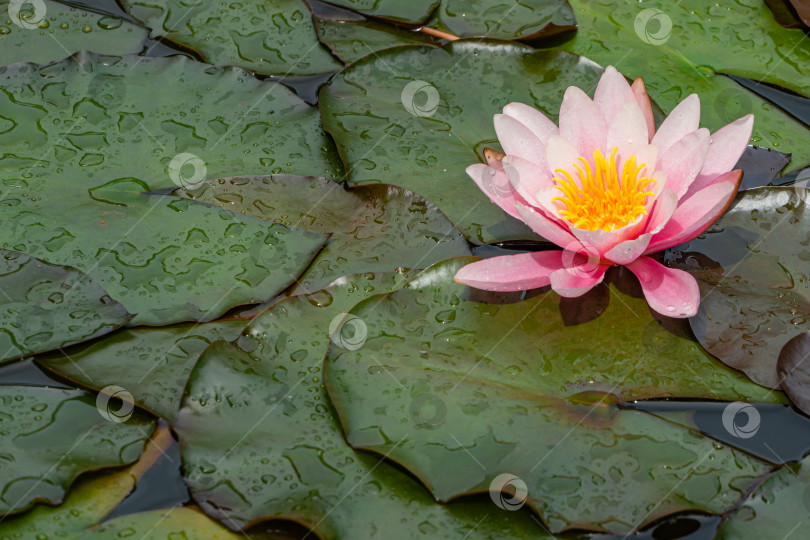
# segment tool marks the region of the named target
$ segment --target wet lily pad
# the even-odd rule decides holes
[[[214,340],[235,340],[248,322],[243,320],[226,320],[202,324],[181,324],[158,328],[142,327],[122,330],[110,336],[92,343],[68,349],[59,354],[46,355],[37,358],[39,365],[83,386],[95,389],[100,389],[109,385],[117,385],[125,389],[132,397],[132,401],[140,407],[171,422],[175,420],[186,381],[201,352]]]
[[[0,249],[0,341],[0,363],[9,360],[82,342],[105,334],[128,323],[132,317],[122,305],[110,298],[106,291],[87,275],[73,268],[49,264],[18,252]]]
[[[158,538],[190,540],[245,540],[245,535],[233,533],[195,508],[187,507],[179,507],[138,513],[116,518],[98,525],[77,536],[75,540],[104,540],[132,536],[136,538]]]
[[[727,213],[702,236],[669,252],[670,262],[693,273],[701,289],[701,304],[697,315],[690,320],[695,335],[703,347],[726,364],[747,374],[752,380],[772,388],[780,388],[776,367],[780,349],[794,336],[810,328],[810,287],[808,271],[810,233],[805,216],[810,191],[804,188],[766,187],[741,192]]]
[[[584,0],[571,0],[579,28],[573,38],[559,47],[585,56],[603,65],[616,65],[624,74],[632,77],[643,76],[648,90],[665,110],[670,111],[681,100],[691,93],[698,93],[701,99],[701,124],[713,131],[748,113],[756,114],[752,143],[794,154],[788,172],[810,164],[810,148],[806,143],[810,133],[806,127],[773,105],[719,73],[730,74],[775,84],[810,97],[810,50],[801,43],[807,38],[801,29],[785,29],[776,22],[764,2],[704,2],[700,0],[685,0],[675,4],[667,0],[649,0],[642,4],[633,2],[609,3]]]
[[[347,349],[331,345],[325,364],[324,381],[351,445],[385,455],[417,475],[441,502],[490,487],[503,473],[517,476],[527,485],[529,503],[554,532],[576,528],[626,533],[670,513],[688,510],[719,512],[730,508],[769,466],[703,436],[648,415],[615,407],[619,402],[666,396],[781,401],[784,397],[754,384],[715,361],[682,332],[677,320],[655,320],[643,299],[625,294],[612,285],[606,303],[602,293],[563,303],[553,292],[540,290],[533,297],[517,303],[500,304],[481,302],[480,293],[452,282],[456,270],[471,259],[460,258],[442,262],[425,271],[439,276],[431,281],[417,279],[402,290],[361,302],[347,315],[363,322],[367,336],[362,347]]]
[[[527,46],[505,42],[460,40],[439,48],[414,46],[388,49],[358,61],[339,74],[322,90],[320,104],[324,125],[334,138],[347,167],[349,184],[388,182],[412,190],[437,205],[471,242],[484,243],[513,239],[538,238],[523,223],[509,216],[489,200],[465,173],[467,165],[483,161],[483,147],[498,145],[492,119],[508,102],[519,101],[537,106],[555,120],[566,87],[574,84],[592,92],[601,74],[600,68],[575,55],[558,51],[537,51]]]
[[[210,320],[237,303],[268,300],[292,282],[304,269],[325,238],[186,201],[140,193],[151,190],[194,183],[230,173],[332,171],[335,158],[314,110],[281,85],[261,82],[239,70],[212,68],[182,57],[160,59],[104,57],[82,54],[47,66],[19,64],[0,70],[0,142],[4,153],[0,161],[0,219],[5,224],[0,246],[25,252],[52,263],[75,266],[91,275],[142,324],[165,324],[187,320]],[[152,88],[173,88],[172,92],[152,92]]]
[[[276,222],[293,228],[331,235],[327,243],[298,281],[293,294],[317,291],[342,276],[360,272],[391,271],[399,267],[424,268],[449,257],[469,254],[469,248],[463,237],[434,205],[417,195],[399,187],[385,184],[353,187],[347,190],[326,178],[275,175],[259,177],[237,177],[214,180],[194,189],[181,189],[174,194],[213,204],[250,216]]]
[[[86,528],[96,524],[109,514],[123,500],[135,489],[137,482],[170,445],[173,439],[168,427],[164,425],[156,429],[139,459],[132,465],[122,469],[86,473],[77,479],[62,503],[58,506],[39,505],[24,514],[7,517],[2,521],[2,538],[48,538],[73,538]]]
[[[733,512],[721,526],[716,537],[717,540],[756,540],[764,538],[786,539],[803,537],[810,526],[810,457],[804,459],[801,463],[784,467],[766,480],[740,507]]]
[[[147,0],[122,0],[123,7],[134,17],[152,29],[151,37],[164,37],[196,50],[210,63],[217,65],[234,65],[260,74],[293,75],[308,75],[332,72],[342,67],[317,40],[309,9],[302,0],[274,0],[270,2],[232,2],[224,0],[186,2],[182,0],[168,0],[158,3]]]
[[[362,328],[341,315],[361,298],[401,286],[406,281],[401,274],[347,276],[325,291],[283,299],[253,321],[238,342],[251,354],[223,342],[214,343],[204,352],[191,377],[176,428],[188,482],[196,502],[210,515],[236,530],[269,516],[295,520],[313,529],[322,539],[353,538],[413,538],[421,534],[434,538],[549,538],[527,513],[502,510],[488,502],[460,502],[445,506],[435,504],[423,487],[406,474],[375,456],[355,452],[347,445],[320,380],[320,366],[330,338],[352,347],[362,342]]]
[[[779,355],[777,363],[777,372],[781,386],[796,406],[806,414],[810,415],[810,361],[810,333],[804,332],[790,339],[782,349]]]
[[[4,465],[0,470],[0,514],[15,513],[26,509],[38,501],[54,504],[62,503],[67,488],[81,472],[132,463],[140,456],[154,426],[154,421],[147,415],[134,411],[124,403],[121,407],[99,393],[99,398],[85,391],[56,389],[26,386],[0,386],[0,452]]]
[[[0,0],[0,12],[3,16],[0,20],[0,66],[20,62],[45,63],[60,59],[82,50],[91,50],[95,52],[114,55],[133,54],[141,51],[148,33],[146,29],[115,17],[101,15],[48,0],[24,3],[17,1]]]

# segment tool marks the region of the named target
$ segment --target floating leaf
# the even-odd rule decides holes
[[[19,62],[45,63],[60,59],[82,50],[89,50],[110,55],[136,54],[142,50],[147,34],[146,29],[115,17],[101,15],[48,0],[25,2],[0,0],[0,13],[4,14],[0,22],[0,65],[7,65]]]
[[[796,465],[784,467],[769,478],[737,509],[727,519],[721,526],[716,537],[717,540],[757,540],[765,538],[781,539],[786,540],[791,537],[802,538],[810,525],[810,457]]]
[[[805,215],[810,192],[804,188],[767,187],[741,192],[725,215],[702,236],[669,252],[668,257],[672,263],[687,270],[697,278],[701,291],[701,304],[697,315],[689,320],[695,335],[703,347],[726,364],[747,374],[752,380],[772,388],[779,388],[776,366],[780,351],[790,338],[810,328],[810,287],[808,271],[810,231]]]
[[[162,510],[157,510],[127,515],[103,523],[81,534],[75,540],[104,540],[132,536],[143,539],[148,538],[158,538],[190,540],[244,540],[247,536],[232,533],[217,522],[212,520],[196,509],[187,507],[179,507]]]
[[[379,18],[394,21],[413,24],[425,21],[433,10],[439,6],[441,0],[414,0],[406,2],[399,0],[328,0],[328,3]]]
[[[48,264],[22,253],[0,249],[0,337],[0,362],[63,347],[98,337],[126,324],[132,317],[123,306],[109,297],[106,291],[87,275],[73,268]]]
[[[23,251],[52,263],[75,266],[92,276],[142,324],[165,324],[188,320],[211,320],[234,304],[267,301],[295,280],[317,251],[325,237],[286,228],[184,200],[141,194],[152,189],[195,183],[224,172],[261,171],[278,159],[281,169],[330,170],[333,157],[315,111],[280,85],[260,82],[239,70],[218,70],[181,57],[161,59],[99,57],[80,54],[74,58],[44,66],[20,64],[0,70],[0,143],[5,151],[0,161],[0,217],[5,227],[0,246]],[[143,88],[173,88],[172,92],[152,92]]]
[[[492,118],[508,103],[518,100],[536,106],[555,120],[566,87],[576,85],[592,93],[601,74],[598,67],[574,55],[558,51],[537,51],[527,46],[512,43],[462,40],[441,47],[397,47],[360,60],[341,72],[322,90],[320,104],[324,125],[332,135],[347,166],[349,183],[356,184],[380,181],[399,185],[420,194],[439,207],[469,240],[478,243],[537,237],[521,222],[513,218],[494,205],[465,173],[465,167],[482,160],[483,147],[497,144]]]
[[[743,178],[741,184],[740,189],[744,190],[753,188],[766,186],[774,182],[778,174],[790,161],[790,155],[782,153],[772,149],[755,146],[748,146],[745,151],[733,168],[743,170]]]
[[[580,299],[563,299],[543,289],[522,302],[503,304],[484,303],[480,293],[451,282],[456,270],[471,260],[462,258],[440,263],[424,272],[435,279],[415,279],[407,288],[359,303],[347,316],[364,322],[367,336],[362,347],[345,350],[332,345],[325,363],[324,381],[352,447],[373,450],[405,466],[426,483],[439,501],[488,488],[506,473],[519,477],[527,486],[530,503],[554,532],[575,528],[627,532],[670,513],[689,510],[720,512],[732,506],[768,466],[693,432],[645,414],[615,407],[620,402],[664,396],[781,401],[784,397],[760,387],[713,360],[690,339],[669,331],[684,333],[678,319],[655,320],[643,299],[623,293],[613,286]]]
[[[469,248],[463,237],[434,205],[415,194],[399,187],[387,185],[358,186],[346,190],[334,182],[324,178],[275,175],[260,177],[234,177],[209,182],[193,190],[178,190],[175,194],[218,205],[223,208],[316,233],[331,234],[330,239],[298,281],[294,294],[316,291],[342,276],[360,272],[391,271],[399,267],[422,268],[449,257],[469,254]]]
[[[779,355],[776,368],[781,386],[794,404],[805,413],[810,415],[810,361],[810,333],[804,332],[789,340],[782,349]]]
[[[122,387],[130,393],[135,404],[144,409],[171,422],[175,420],[186,381],[201,352],[212,342],[222,339],[230,341],[236,339],[248,321],[241,320],[228,320],[201,324],[182,324],[159,328],[136,328],[123,330],[96,342],[69,349],[58,355],[48,355],[37,359],[40,365],[86,387],[97,389],[114,384]]]
[[[810,133],[806,127],[776,107],[718,73],[730,74],[775,84],[810,97],[810,50],[801,44],[807,37],[800,29],[785,29],[776,23],[764,2],[705,2],[701,0],[684,0],[675,4],[667,0],[648,0],[644,2],[595,2],[587,0],[571,0],[578,23],[578,30],[572,40],[557,46],[585,56],[603,65],[614,64],[629,77],[643,76],[649,92],[667,112],[690,93],[697,93],[701,99],[701,124],[713,131],[745,114],[755,113],[753,143],[768,146],[794,155],[788,170],[797,170],[810,164],[810,147],[806,143]]]
[[[220,341],[205,351],[192,375],[177,425],[187,480],[197,503],[208,513],[235,529],[270,516],[292,519],[311,527],[322,538],[412,538],[419,533],[435,538],[492,538],[547,538],[526,513],[510,513],[486,503],[456,503],[446,506],[436,505],[418,483],[394,467],[370,455],[356,452],[347,446],[320,380],[320,364],[331,338],[350,347],[362,342],[362,327],[344,319],[342,314],[363,297],[397,288],[406,283],[404,274],[349,275],[321,292],[281,300],[251,322],[238,343],[252,355]]]
[[[25,386],[0,386],[0,454],[4,464],[0,471],[0,514],[19,512],[39,501],[55,504],[61,503],[67,488],[79,474],[86,471],[132,463],[140,456],[155,422],[148,416],[133,410],[125,403],[119,406],[112,402],[109,395],[101,394],[97,397],[84,391]]]
[[[147,0],[122,0],[123,7],[134,17],[152,29],[151,37],[164,37],[198,51],[208,62],[217,65],[234,65],[260,74],[297,75],[310,75],[336,71],[342,67],[318,42],[308,8],[302,0],[274,0],[270,2],[233,2],[226,0],[211,0],[191,3],[180,0],[168,0],[158,3]]]
[[[163,454],[173,441],[168,426],[164,425],[156,429],[137,462],[124,469],[87,473],[78,478],[61,504],[55,507],[44,505],[40,505],[23,514],[2,519],[2,539],[34,538],[73,538],[83,530],[99,522],[115,509],[117,505],[135,489],[136,483]]]

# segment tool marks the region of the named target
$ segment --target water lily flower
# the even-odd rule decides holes
[[[690,317],[696,314],[700,299],[697,281],[689,273],[664,266],[648,255],[691,240],[709,228],[729,207],[739,187],[742,171],[732,169],[748,144],[753,129],[753,115],[747,115],[710,134],[706,128],[699,128],[700,101],[693,93],[676,106],[656,131],[650,101],[641,77],[631,85],[610,65],[603,73],[592,100],[578,87],[567,88],[560,110],[559,127],[532,106],[512,102],[494,117],[495,130],[505,154],[486,149],[487,164],[472,164],[466,171],[493,202],[563,249],[502,256],[474,262],[458,270],[454,280],[476,288],[495,291],[517,291],[549,285],[563,297],[577,297],[601,283],[609,266],[624,265],[637,276],[650,308],[669,317]]]

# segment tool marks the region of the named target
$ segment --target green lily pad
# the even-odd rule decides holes
[[[196,509],[188,507],[178,507],[162,510],[157,510],[132,514],[113,519],[98,525],[77,536],[75,540],[106,540],[112,538],[122,538],[130,536],[143,539],[150,538],[193,540],[245,540],[245,535],[232,533],[215,521],[209,518]]]
[[[135,54],[142,50],[147,34],[147,29],[115,17],[101,15],[48,0],[41,0],[24,3],[0,0],[0,12],[3,16],[0,20],[0,65],[4,66],[19,62],[45,63],[64,58],[79,51],[86,50],[112,55]]]
[[[94,395],[84,391],[25,386],[0,386],[0,458],[4,464],[0,471],[0,515],[23,511],[38,501],[54,504],[62,503],[67,488],[82,472],[132,463],[140,456],[154,424],[152,418],[127,406],[117,406],[104,394]]]
[[[697,279],[701,292],[701,304],[697,315],[690,320],[695,335],[703,347],[726,364],[745,373],[754,381],[774,389],[780,386],[776,368],[779,353],[788,340],[810,328],[810,275],[808,271],[810,232],[805,216],[810,189],[785,187],[765,187],[739,193],[732,206],[720,220],[702,236],[668,253],[670,262],[693,273]]]
[[[757,540],[765,538],[783,539],[802,538],[810,526],[810,458],[805,458],[801,463],[784,467],[766,480],[745,502],[728,517],[718,530],[716,540]]]
[[[810,346],[810,332],[804,332],[790,339],[782,349],[778,357],[777,368],[780,384],[795,405],[806,414],[810,415],[810,362],[806,362],[810,356],[809,344]]]
[[[74,268],[52,265],[21,253],[0,249],[0,341],[0,363],[27,355],[64,347],[103,335],[129,322],[132,316],[123,306],[109,297],[106,291],[88,276]]]
[[[78,478],[60,505],[55,507],[40,504],[24,514],[7,517],[2,521],[2,539],[31,538],[73,538],[86,528],[96,524],[106,516],[135,489],[137,483],[144,474],[167,449],[173,440],[168,426],[158,426],[137,462],[125,468],[86,473]]]
[[[414,0],[406,2],[399,0],[328,0],[328,3],[382,19],[405,23],[416,24],[425,21],[429,16],[440,4],[440,0]]]
[[[336,159],[320,126],[317,113],[280,84],[260,82],[240,70],[220,70],[183,58],[104,57],[82,54],[67,60],[44,66],[18,64],[0,70],[0,147],[0,219],[5,225],[0,247],[26,252],[51,263],[75,266],[97,280],[111,295],[137,316],[134,323],[159,325],[188,320],[210,320],[237,303],[266,301],[295,280],[308,264],[325,238],[182,200],[141,194],[155,189],[188,184],[231,173],[331,171]],[[153,92],[152,88],[173,88],[172,92]]]
[[[626,533],[667,514],[689,510],[719,513],[731,507],[769,466],[687,429],[616,405],[632,400],[670,396],[732,400],[782,401],[785,397],[761,387],[719,364],[683,333],[678,320],[654,318],[643,299],[602,286],[583,298],[561,300],[554,292],[542,289],[525,301],[503,304],[485,303],[479,293],[451,281],[457,270],[471,259],[461,258],[442,262],[425,271],[437,279],[417,279],[402,290],[361,302],[347,315],[363,322],[367,336],[362,347],[347,349],[332,345],[325,361],[324,381],[352,446],[386,455],[418,476],[441,502],[491,487],[504,475],[515,475],[527,485],[529,503],[554,532],[575,528]]]
[[[325,127],[334,139],[347,167],[349,184],[384,181],[410,189],[436,204],[470,241],[480,243],[517,239],[538,238],[528,227],[493,204],[465,173],[467,165],[483,161],[483,147],[497,145],[492,116],[508,103],[518,101],[536,106],[556,121],[564,90],[572,84],[592,93],[602,72],[599,68],[575,55],[559,51],[538,51],[520,44],[475,40],[458,40],[441,48],[412,46],[388,49],[358,61],[336,76],[321,92],[320,106]]]
[[[322,539],[351,538],[413,538],[421,534],[436,538],[547,538],[526,513],[511,513],[481,502],[437,506],[424,489],[404,472],[368,454],[355,452],[346,444],[320,379],[321,361],[331,339],[351,347],[362,343],[363,330],[343,313],[362,298],[401,287],[408,277],[402,273],[346,276],[328,288],[315,294],[285,298],[251,321],[238,343],[250,353],[220,341],[205,350],[191,377],[176,426],[188,484],[197,503],[209,514],[235,529],[270,516],[295,520],[313,529]]]
[[[810,97],[810,49],[802,45],[807,36],[801,29],[785,29],[775,21],[765,2],[705,2],[701,0],[684,0],[676,4],[666,0],[647,0],[643,4],[633,2],[609,3],[584,0],[571,0],[578,23],[577,33],[571,40],[558,46],[587,57],[603,65],[612,64],[629,77],[643,76],[648,91],[667,112],[690,93],[697,93],[702,100],[701,124],[713,131],[747,113],[755,113],[753,143],[794,154],[787,172],[810,165],[810,148],[806,143],[810,133],[806,127],[773,105],[719,73],[730,74],[775,84]]]
[[[152,30],[151,36],[166,38],[196,50],[210,63],[217,65],[234,65],[260,74],[295,75],[308,75],[332,72],[342,67],[317,40],[309,9],[302,0],[274,0],[270,2],[233,2],[226,0],[213,0],[187,2],[182,0],[166,0],[162,2],[147,0],[121,0],[125,10]]]
[[[132,401],[140,407],[171,422],[175,420],[186,381],[201,352],[212,342],[222,339],[230,341],[236,339],[248,321],[242,320],[225,320],[202,324],[182,324],[157,328],[142,327],[123,330],[101,340],[63,351],[58,355],[48,355],[37,358],[39,365],[79,384],[94,389],[100,389],[109,385],[117,385],[126,389],[132,397]]]
[[[391,271],[399,267],[422,268],[449,257],[469,254],[469,247],[462,236],[435,206],[418,195],[396,186],[385,185],[359,186],[346,190],[335,182],[324,178],[275,175],[259,177],[236,177],[210,181],[195,189],[181,189],[174,194],[213,204],[250,216],[317,233],[332,234],[327,243],[298,281],[293,294],[317,291],[342,276],[362,272]]]

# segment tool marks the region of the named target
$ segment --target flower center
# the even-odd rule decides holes
[[[594,152],[594,170],[584,157],[577,158],[582,162],[582,168],[574,162],[580,181],[576,182],[566,170],[558,169],[554,172],[560,175],[554,177],[555,187],[562,192],[562,196],[551,199],[563,203],[565,208],[558,211],[561,218],[570,222],[576,228],[593,231],[599,229],[610,231],[626,226],[640,216],[647,213],[646,198],[655,194],[645,190],[649,184],[654,183],[655,179],[644,177],[639,178],[639,172],[646,166],[643,163],[636,168],[636,159],[633,155],[625,161],[619,176],[615,159],[617,147],[611,151],[610,159],[607,161],[599,149]]]

